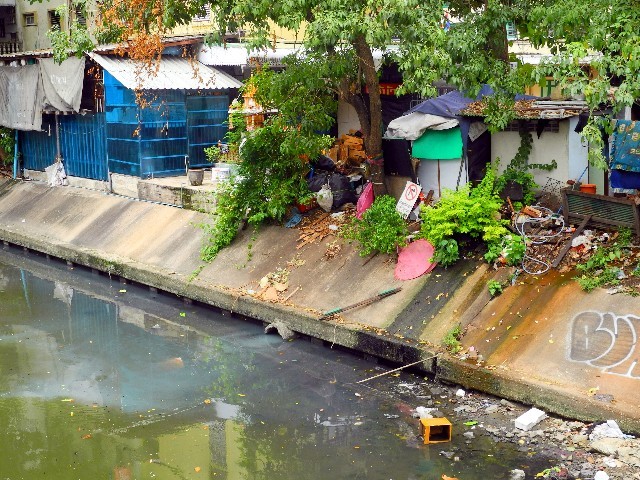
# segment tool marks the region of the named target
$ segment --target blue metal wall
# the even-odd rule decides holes
[[[59,115],[59,124],[61,152],[67,175],[99,180],[108,180],[105,127],[105,116],[103,112],[83,115]],[[55,121],[54,115],[44,115],[43,120],[43,132],[23,132],[20,136],[20,151],[22,152],[24,168],[34,170],[43,170],[54,162],[56,154]]]
[[[218,95],[216,96],[188,96],[186,100],[187,112],[187,131],[189,146],[189,162],[191,166],[205,166],[210,165],[207,161],[203,149],[224,141],[224,138],[228,128],[226,123],[228,118],[229,102],[229,95]]]
[[[184,174],[187,156],[191,166],[209,166],[205,159],[204,148],[215,144],[224,138],[227,128],[225,123],[228,117],[229,95],[207,95],[187,96],[184,90],[154,90],[145,93],[143,98],[148,105],[143,108],[139,107],[133,91],[126,88],[106,70],[104,73],[106,125],[108,163],[109,171],[144,178]]]

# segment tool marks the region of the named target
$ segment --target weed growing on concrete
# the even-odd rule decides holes
[[[494,280],[490,280],[487,285],[489,292],[492,297],[499,295],[503,292],[503,286],[501,282]]]
[[[447,350],[454,354],[460,351],[463,348],[460,341],[462,334],[461,324],[458,324],[451,329],[445,336],[443,340],[443,343]]]
[[[583,274],[577,280],[584,291],[589,292],[599,287],[609,286],[614,287],[620,285],[620,279],[625,277],[623,267],[629,255],[629,251],[627,247],[631,244],[632,234],[630,229],[626,228],[621,228],[618,232],[617,240],[612,244],[601,246],[590,256],[588,260],[576,266],[577,270]]]

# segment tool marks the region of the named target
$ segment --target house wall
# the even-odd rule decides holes
[[[559,132],[543,132],[540,138],[533,132],[533,145],[529,160],[529,164],[549,164],[555,159],[557,163],[557,168],[551,171],[537,170],[532,170],[536,182],[540,187],[544,187],[549,178],[558,181],[564,186],[569,179],[577,179],[588,164],[587,159],[588,147],[582,142],[579,134],[574,132],[577,119],[559,121]],[[516,131],[502,131],[491,136],[491,155],[492,159],[500,158],[500,173],[504,170],[515,155],[520,145],[520,134]],[[583,181],[587,180],[585,175]]]
[[[356,112],[353,106],[341,100],[338,105],[337,119],[338,131],[338,136],[348,133],[350,129],[356,130],[360,130],[360,123]]]
[[[42,3],[38,2],[31,3],[27,0],[18,0],[16,3],[16,21],[21,31],[21,35],[23,44],[23,51],[29,51],[50,48],[52,44],[46,34],[50,27],[48,11],[54,10],[61,5],[65,4],[65,0],[44,0]],[[35,18],[35,25],[25,25],[25,16],[29,14],[34,14]]]
[[[36,1],[32,3],[28,0],[16,0],[16,23],[18,34],[18,40],[22,41],[23,51],[30,51],[49,48],[52,46],[47,34],[51,26],[48,12],[56,9],[62,5],[66,5],[69,12],[65,18],[61,18],[61,30],[68,31],[70,23],[82,20],[76,14],[71,0],[42,0],[42,2]],[[89,32],[93,31],[98,14],[96,4],[94,0],[87,0],[85,18]],[[25,14],[35,13],[35,25],[25,25]]]

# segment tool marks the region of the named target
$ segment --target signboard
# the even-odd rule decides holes
[[[422,187],[408,180],[406,186],[396,206],[396,209],[400,214],[403,218],[407,218],[412,211],[422,189]]]
[[[396,90],[402,84],[398,83],[384,82],[380,82],[379,85],[379,90],[381,95],[393,96],[394,95]],[[368,89],[365,85],[365,93],[369,93]]]

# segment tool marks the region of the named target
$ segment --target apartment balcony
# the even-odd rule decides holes
[[[17,53],[22,51],[22,43],[18,41],[0,41],[0,55],[5,54]]]

